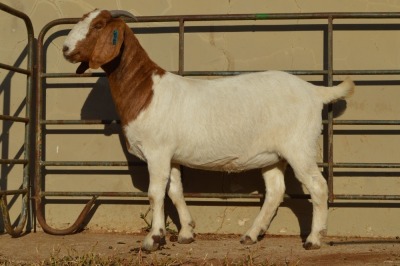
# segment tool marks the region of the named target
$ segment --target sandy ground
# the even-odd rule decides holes
[[[62,257],[66,255],[79,256],[83,254],[98,254],[105,257],[122,258],[127,258],[140,265],[400,265],[400,239],[335,238],[331,237],[324,237],[322,249],[309,251],[302,249],[302,239],[298,237],[267,236],[255,245],[247,246],[239,244],[239,235],[197,235],[195,242],[185,245],[172,242],[167,237],[167,243],[162,250],[151,253],[141,252],[140,245],[144,235],[100,233],[86,232],[65,236],[53,236],[41,232],[35,233],[30,233],[18,238],[13,238],[6,234],[0,235],[0,263],[6,261],[16,264],[19,262],[40,263],[44,260],[53,257]]]

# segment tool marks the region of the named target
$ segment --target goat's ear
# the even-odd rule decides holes
[[[89,63],[90,68],[96,69],[114,59],[119,53],[122,44],[124,39],[124,31],[125,23],[120,19],[116,19],[113,21],[109,22],[103,30],[102,30],[101,34],[97,40],[96,44],[91,56]]]
[[[88,62],[83,61],[85,62],[81,62],[76,71],[76,74],[83,74],[89,67],[89,66]]]

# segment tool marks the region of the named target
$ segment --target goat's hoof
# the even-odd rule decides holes
[[[143,243],[141,248],[147,251],[155,251],[159,249],[164,245],[166,244],[165,237],[163,236],[157,235],[153,235],[149,241],[148,239],[150,238],[146,238]]]
[[[314,244],[311,242],[305,242],[303,246],[305,248],[303,249],[310,250],[320,249],[320,245],[316,244]]]
[[[252,240],[250,236],[246,235],[247,236],[243,236],[240,241],[241,244],[246,245],[251,245],[256,243],[257,241]]]
[[[178,243],[183,244],[189,244],[193,242],[194,242],[194,238],[192,237],[187,237],[189,238],[185,237],[178,237]]]

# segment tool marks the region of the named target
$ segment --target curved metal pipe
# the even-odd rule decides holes
[[[70,227],[63,229],[57,229],[53,228],[47,224],[43,211],[43,207],[41,203],[41,198],[36,198],[36,216],[37,220],[42,228],[44,232],[54,235],[65,235],[77,233],[80,230],[83,223],[89,212],[94,204],[96,199],[97,199],[97,196],[93,196],[93,197],[85,206],[76,220]]]
[[[15,228],[12,226],[9,213],[7,209],[7,197],[6,195],[2,195],[0,202],[0,208],[2,212],[4,227],[6,229],[7,233],[11,235],[12,237],[16,237],[20,236],[25,226],[27,220],[28,208],[28,197],[26,193],[23,198],[22,210],[20,215],[18,224]]]

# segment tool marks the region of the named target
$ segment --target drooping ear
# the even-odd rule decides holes
[[[88,62],[83,61],[85,62],[81,62],[76,71],[76,74],[83,74],[89,67],[89,66]]]
[[[125,24],[123,20],[119,19],[115,19],[107,24],[103,30],[102,30],[101,34],[97,40],[96,44],[91,56],[89,63],[89,68],[96,69],[105,64],[109,62],[116,57],[119,53],[122,44],[124,39],[124,30]]]

